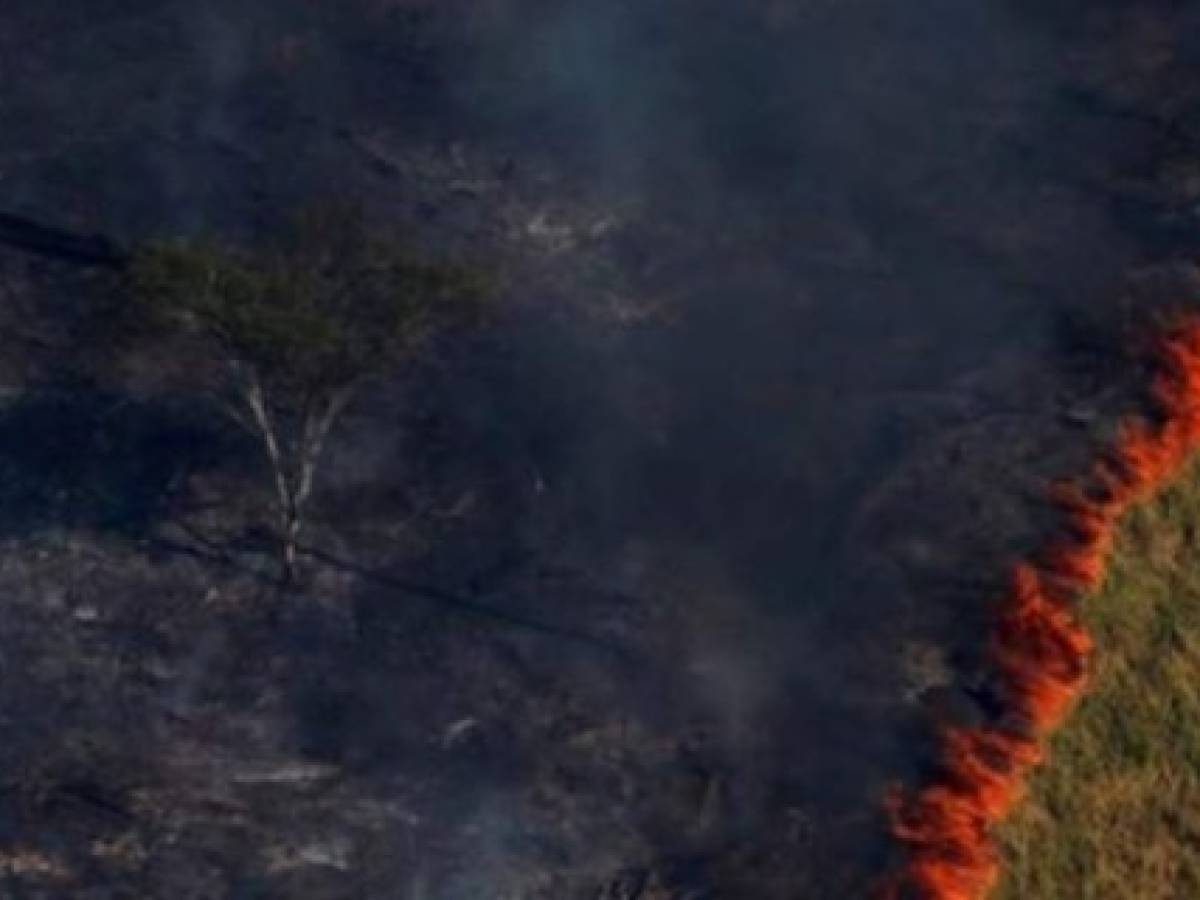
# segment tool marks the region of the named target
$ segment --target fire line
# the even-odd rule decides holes
[[[1023,797],[1027,776],[1045,760],[1045,738],[1061,723],[1085,688],[1092,641],[1073,609],[1079,594],[1097,589],[1103,581],[1119,521],[1128,509],[1151,498],[1180,473],[1200,444],[1200,314],[1176,315],[1163,326],[1154,340],[1153,416],[1126,419],[1112,447],[1105,451],[1082,480],[1054,485],[1051,498],[1063,517],[1062,533],[1031,558],[1015,565],[1008,591],[1001,601],[989,645],[989,659],[999,678],[1005,712],[1000,724],[979,728],[945,727],[940,736],[940,764],[937,777],[918,789],[895,788],[885,800],[892,836],[906,851],[906,859],[879,890],[884,900],[984,900],[999,881],[1001,861],[991,832]]]

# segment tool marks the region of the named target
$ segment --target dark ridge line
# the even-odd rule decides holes
[[[115,269],[123,269],[128,263],[130,254],[120,243],[103,234],[82,234],[46,225],[22,216],[0,212],[0,245],[36,255],[77,265]]]

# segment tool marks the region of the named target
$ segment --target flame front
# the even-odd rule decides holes
[[[1120,519],[1131,506],[1149,499],[1177,475],[1200,445],[1200,316],[1185,315],[1164,327],[1155,344],[1156,373],[1152,392],[1156,407],[1154,420],[1132,419],[1121,427],[1116,441],[1081,482],[1056,485],[1050,495],[1063,516],[1063,532],[1032,560],[1018,563],[1000,608],[990,644],[990,659],[998,675],[1007,714],[1001,727],[944,729],[941,739],[941,764],[937,778],[919,791],[894,790],[885,801],[894,838],[907,849],[907,862],[886,882],[881,893],[885,900],[983,900],[995,886],[1000,874],[999,855],[991,832],[1021,798],[1029,772],[1043,760],[1044,738],[1060,724],[1084,689],[1093,643],[1072,608],[1076,595],[1101,586]]]

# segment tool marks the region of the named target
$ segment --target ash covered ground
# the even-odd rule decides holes
[[[887,783],[922,772],[935,716],[977,717],[987,678],[977,665],[988,609],[1009,561],[1037,540],[1041,485],[1079,462],[1133,401],[1116,351],[1130,306],[1160,281],[1114,290],[1126,273],[1188,243],[1199,184],[1192,162],[1196,16],[1165,3],[626,0],[392,0],[209,2],[68,0],[0,9],[0,210],[130,244],[161,235],[255,236],[311,198],[348,198],[435,248],[499,264],[507,274],[490,328],[371,389],[336,435],[318,489],[302,587],[278,591],[261,531],[268,498],[255,448],[187,397],[133,395],[71,376],[62,356],[86,356],[85,312],[101,275],[0,248],[4,390],[0,422],[0,787],[0,882],[5,897],[392,898],[399,900],[670,900],[858,897],[891,859],[879,802]]]

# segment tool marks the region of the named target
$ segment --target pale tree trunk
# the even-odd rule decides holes
[[[239,377],[238,392],[250,413],[248,420],[235,408],[225,405],[226,412],[256,437],[262,447],[270,468],[276,497],[282,580],[285,584],[294,582],[298,573],[298,546],[321,454],[330,431],[353,395],[353,386],[340,387],[306,404],[301,412],[298,437],[290,443],[281,438],[278,425],[268,406],[260,380],[252,370],[236,366]]]
[[[305,515],[323,449],[331,429],[351,399],[353,391],[351,387],[345,387],[334,391],[317,402],[309,405],[304,412],[300,435],[295,451],[292,490],[283,526],[283,545],[285,581],[294,579],[299,538],[305,522]]]

